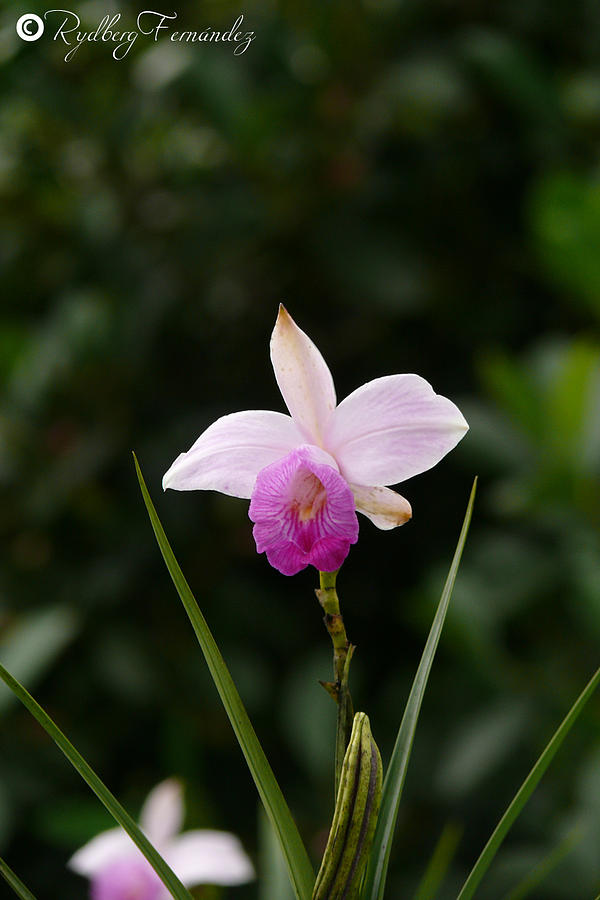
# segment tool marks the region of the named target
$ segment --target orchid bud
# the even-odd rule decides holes
[[[333,819],[327,844],[313,892],[312,900],[353,900],[357,896],[366,864],[368,860],[380,807],[382,787],[382,765],[379,751],[372,737],[368,716],[360,711],[354,718],[351,736],[344,759]]]

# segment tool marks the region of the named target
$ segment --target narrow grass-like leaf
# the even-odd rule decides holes
[[[0,663],[0,677],[46,731],[117,822],[123,828],[138,847],[176,900],[192,900],[192,896],[148,840],[141,830],[55,723],[37,702],[15,678]]]
[[[447,824],[444,828],[422,879],[413,900],[435,900],[449,866],[455,854],[463,832],[463,827],[452,822]]]
[[[21,900],[36,900],[35,897],[2,859],[0,857],[0,874]]]
[[[415,677],[401,723],[384,782],[381,808],[365,882],[361,894],[362,900],[383,900],[392,840],[402,792],[424,693],[444,622],[467,535],[472,513],[477,483],[475,479],[455,552],[441,597]]]
[[[557,751],[591,695],[600,681],[600,669],[598,669],[576,701],[549,742],[507,809],[484,848],[456,900],[470,900],[509,830],[536,787]]]
[[[577,825],[564,837],[562,841],[523,878],[519,884],[506,895],[504,900],[523,900],[547,878],[549,874],[553,871],[572,850],[582,838],[583,834],[581,826]]]
[[[253,778],[266,812],[278,838],[297,900],[310,900],[315,878],[309,858],[288,807],[248,716],[236,687],[202,613],[186,581],[169,544],[149,494],[137,460],[134,453],[135,466],[143,497],[158,544],[171,577],[192,625],[213,679]]]

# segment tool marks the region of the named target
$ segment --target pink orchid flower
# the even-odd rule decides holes
[[[429,383],[415,373],[384,376],[362,385],[337,405],[332,374],[318,349],[281,305],[271,340],[271,357],[276,379],[290,415],[269,411],[245,411],[223,416],[206,429],[187,453],[180,454],[163,477],[163,487],[179,490],[213,490],[251,500],[249,511],[258,552],[265,552],[270,564],[288,576],[311,564],[323,572],[337,570],[358,538],[357,510],[367,516],[378,528],[386,530],[403,524],[413,515],[408,500],[388,488],[436,465],[462,438],[469,427],[460,411],[450,400],[435,393]]]
[[[203,884],[237,885],[254,879],[254,870],[239,841],[232,833],[197,829],[179,834],[183,818],[183,806],[181,786],[175,779],[169,779],[156,786],[149,794],[141,811],[140,824],[143,831],[186,887],[191,887]],[[170,900],[170,893],[125,831],[118,827],[99,834],[74,854],[68,864],[72,870],[91,879],[90,900]]]

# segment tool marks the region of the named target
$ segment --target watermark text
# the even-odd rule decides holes
[[[244,26],[244,15],[240,14],[229,28],[221,30],[208,26],[200,30],[176,28],[178,16],[176,12],[168,13],[148,9],[138,13],[134,27],[126,28],[122,22],[122,13],[107,13],[94,28],[83,29],[78,13],[65,9],[53,9],[45,11],[43,19],[32,13],[22,15],[16,23],[17,34],[24,41],[37,41],[46,31],[53,41],[64,44],[67,49],[64,58],[68,63],[85,43],[100,43],[110,45],[112,55],[115,60],[125,59],[137,39],[143,36],[155,42],[165,39],[175,43],[200,44],[212,43],[229,45],[234,55],[239,56],[245,53],[255,37],[255,32],[246,30]]]

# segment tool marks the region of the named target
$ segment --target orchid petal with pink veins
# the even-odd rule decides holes
[[[398,483],[427,470],[439,462],[460,440],[469,428],[459,409],[447,398],[436,394],[429,383],[419,376],[412,374],[401,374],[378,378],[360,387],[341,402],[330,419],[325,436],[325,446],[336,459],[342,474],[349,482],[364,485],[384,486]]]
[[[350,486],[354,496],[357,510],[366,516],[381,530],[390,530],[407,522],[412,516],[412,509],[410,503],[399,494],[385,487],[368,487],[352,484]]]
[[[347,483],[339,474],[334,459],[330,463],[321,461],[328,455],[314,446],[306,445],[293,451],[285,457],[262,470],[257,477],[249,509],[249,517],[255,523],[253,531],[258,553],[265,552],[270,564],[286,575],[294,574],[310,564],[322,571],[333,571],[338,569],[348,554],[350,546],[358,540],[358,526],[353,495]]]
[[[245,411],[224,416],[208,427],[186,453],[180,454],[163,477],[163,487],[178,490],[214,490],[233,496],[249,499],[258,472],[266,466],[279,459],[305,440],[292,418],[281,413],[270,411]]]
[[[170,893],[166,892],[162,883],[148,862],[141,856],[134,858],[125,857],[116,861],[99,873],[92,881],[90,893],[91,900],[134,900],[168,900]]]
[[[323,435],[330,417],[336,405],[336,396],[332,375],[320,351],[307,335],[298,327],[281,304],[271,340],[271,358],[277,383],[291,415],[310,443],[323,446]]]

